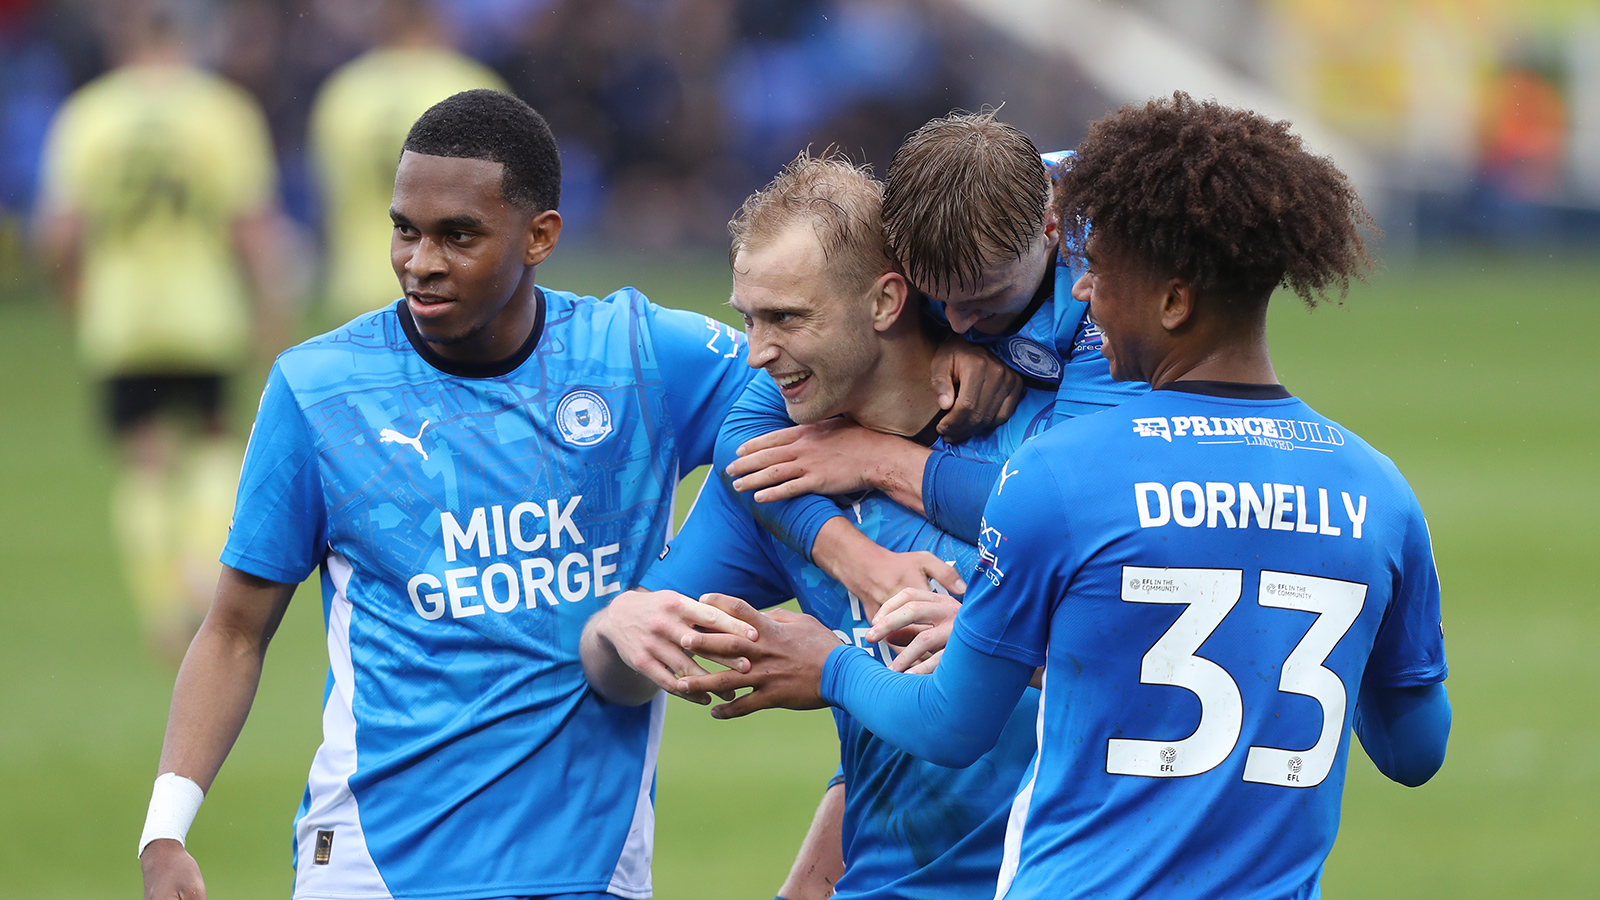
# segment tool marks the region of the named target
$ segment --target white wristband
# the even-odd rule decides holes
[[[204,792],[193,780],[168,771],[156,779],[138,851],[140,857],[148,844],[157,839],[174,839],[182,845],[204,798]]]

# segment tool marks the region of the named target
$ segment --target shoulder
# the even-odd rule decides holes
[[[344,325],[304,341],[283,351],[274,364],[294,392],[319,392],[330,389],[350,390],[364,378],[405,367],[410,359],[418,359],[400,328],[393,305],[359,316]]]

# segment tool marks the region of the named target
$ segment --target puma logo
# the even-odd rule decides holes
[[[1002,471],[996,493],[997,495],[1003,492],[1004,484],[1008,478],[1017,474],[1021,470],[1006,470],[1006,464],[1002,464]]]
[[[425,420],[420,427],[416,437],[408,437],[390,428],[385,428],[380,431],[379,443],[397,443],[410,446],[418,452],[426,462],[429,458],[428,454],[422,447],[420,441],[423,431],[430,425],[430,420]]]

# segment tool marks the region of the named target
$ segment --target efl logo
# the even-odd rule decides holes
[[[1328,452],[1346,442],[1343,434],[1336,428],[1321,422],[1254,417],[1226,417],[1178,416],[1131,419],[1134,432],[1139,436],[1160,438],[1170,443],[1176,437],[1194,437],[1197,444],[1240,444],[1268,446],[1283,450],[1307,449]]]

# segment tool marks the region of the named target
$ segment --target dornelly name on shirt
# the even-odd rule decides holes
[[[427,621],[438,620],[448,612],[455,619],[481,615],[488,611],[504,614],[519,608],[537,609],[541,598],[548,607],[560,606],[557,595],[568,604],[621,592],[621,583],[606,580],[617,572],[618,564],[606,561],[620,551],[618,542],[586,550],[571,549],[555,561],[553,552],[530,557],[520,554],[563,549],[564,537],[575,547],[586,542],[572,516],[584,497],[576,494],[565,501],[523,502],[507,507],[500,505],[474,508],[464,527],[450,511],[440,512],[441,534],[447,563],[473,551],[480,560],[498,559],[484,567],[466,566],[444,570],[441,577],[424,571],[410,578],[407,592],[417,614]]]
[[[1340,503],[1332,503],[1329,488],[1273,483],[1248,483],[1208,482],[1180,481],[1170,485],[1159,482],[1141,482],[1134,485],[1135,505],[1141,529],[1174,525],[1186,528],[1255,528],[1361,539],[1368,512],[1367,496],[1338,491]],[[1314,492],[1315,500],[1308,504],[1309,493]]]

